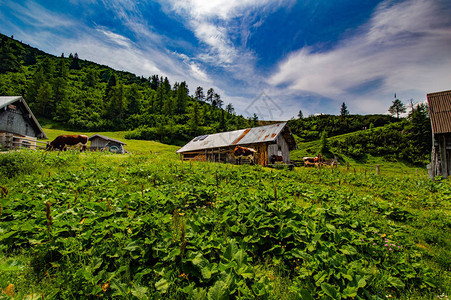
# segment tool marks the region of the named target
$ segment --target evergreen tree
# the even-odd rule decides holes
[[[127,97],[128,107],[127,112],[129,115],[138,114],[141,110],[142,95],[139,89],[137,84],[132,84],[128,92]]]
[[[329,146],[327,138],[327,132],[325,131],[323,131],[321,135],[320,144],[320,154],[325,154],[329,152]]]
[[[213,101],[213,99],[215,92],[213,88],[211,88],[207,91],[206,102],[208,102],[212,103]]]
[[[73,103],[67,98],[66,98],[61,101],[61,102],[57,104],[56,111],[54,119],[57,121],[65,122],[69,121],[72,117],[74,109],[73,107]]]
[[[193,135],[197,135],[199,124],[200,126],[200,118],[199,109],[199,105],[197,101],[196,100],[193,104],[189,117],[189,125],[191,132]]]
[[[205,98],[204,91],[203,93],[203,88],[199,86],[196,88],[195,95],[195,99],[199,101],[203,101]]]
[[[169,81],[167,77],[165,77],[164,82],[163,80],[162,84],[165,94],[169,95],[169,93],[171,90],[171,86]]]
[[[113,120],[117,122],[123,119],[124,113],[126,109],[126,102],[125,97],[124,88],[123,84],[117,84],[112,90],[109,106],[107,111],[109,119]]]
[[[23,57],[24,63],[26,66],[35,65],[37,62],[35,52],[31,50],[27,50],[24,56]]]
[[[172,116],[174,112],[175,105],[174,105],[176,101],[175,98],[171,97],[168,95],[164,95],[163,101],[162,112],[164,115],[168,116]]]
[[[302,110],[299,110],[298,117],[298,119],[302,119],[303,118],[303,114]]]
[[[340,116],[343,118],[347,116],[349,116],[349,112],[345,103],[343,102],[341,106],[340,112]]]
[[[221,110],[220,117],[219,127],[221,131],[226,131],[225,113],[225,111],[223,110]]]
[[[156,90],[158,89],[156,88],[158,88],[160,84],[160,80],[158,75],[152,75],[150,81],[150,85],[151,89]]]
[[[255,113],[254,113],[252,118],[251,121],[251,127],[259,126],[258,125],[258,121],[259,119],[257,114]]]
[[[87,71],[84,82],[88,87],[95,87],[97,83],[98,79],[98,74],[96,70],[92,68]]]
[[[21,68],[20,62],[12,46],[12,42],[9,38],[5,37],[1,39],[0,46],[0,73],[12,72],[16,72],[20,70]]]
[[[81,70],[82,66],[81,68],[81,62],[80,64],[79,58],[77,53],[75,53],[75,55],[73,57],[70,67],[71,70]]]
[[[187,85],[185,81],[182,81],[177,87],[177,89],[175,101],[175,112],[179,114],[183,114],[186,112],[186,108],[187,100],[189,92]]]
[[[69,71],[64,59],[60,59],[56,69],[56,77],[52,81],[52,85],[54,96],[53,101],[49,108],[52,115],[56,112],[57,107],[59,103],[63,102],[66,97],[67,79],[68,73]]]
[[[36,98],[38,93],[38,91],[41,86],[45,81],[44,73],[43,70],[42,66],[39,66],[35,72],[33,76],[32,80],[27,87],[26,94],[26,100],[32,107],[34,102],[36,102]]]
[[[399,118],[399,115],[406,112],[406,108],[404,104],[398,99],[395,99],[392,103],[392,104],[389,108],[389,113],[393,115],[396,115],[397,118]]]
[[[113,74],[109,79],[105,92],[104,97],[105,102],[109,102],[113,92],[114,88],[117,84],[116,76]]]
[[[229,114],[232,114],[232,116],[235,112],[233,105],[230,103],[228,105],[227,103],[225,110],[226,108],[226,112]]]
[[[44,82],[40,87],[37,94],[36,99],[35,105],[37,114],[41,116],[48,117],[52,117],[50,110],[51,100],[53,98],[53,94],[52,87],[49,82]]]
[[[222,109],[223,103],[219,94],[215,93],[213,97],[212,103],[214,107],[216,107],[220,109]]]
[[[163,105],[165,102],[166,94],[163,85],[159,85],[155,93],[152,105],[153,113],[155,113],[157,114],[162,112],[163,106]]]

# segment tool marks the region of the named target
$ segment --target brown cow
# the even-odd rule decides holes
[[[72,146],[81,146],[81,151],[85,151],[87,148],[88,137],[85,135],[60,135],[47,145],[47,150],[58,150],[62,151],[66,149],[67,147]]]
[[[234,155],[236,159],[241,160],[241,158],[248,158],[253,165],[254,162],[254,154],[256,151],[255,149],[238,146],[236,146],[234,150]]]

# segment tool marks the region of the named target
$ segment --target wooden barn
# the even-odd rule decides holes
[[[16,149],[22,147],[33,149],[37,148],[37,138],[47,139],[46,135],[24,99],[20,96],[0,96],[0,147],[4,149]]]
[[[433,138],[433,147],[431,157],[431,163],[428,167],[430,175],[433,178],[440,174],[443,178],[447,178],[451,173],[451,90],[427,94],[427,99],[429,107]]]
[[[223,162],[236,164],[237,161],[234,155],[234,150],[236,146],[251,148],[255,150],[254,159],[255,163],[264,166],[269,164],[273,155],[282,159],[284,163],[290,163],[290,151],[297,148],[296,143],[287,123],[280,123],[270,125],[233,131],[200,136],[196,137],[176,152],[180,154],[182,159],[189,160],[195,160],[217,162]]]
[[[121,141],[104,136],[102,135],[96,134],[94,135],[89,137],[88,140],[91,141],[91,145],[90,149],[93,150],[100,150],[104,151],[107,150],[111,152],[118,153],[125,153],[125,149],[122,147],[127,144],[122,142]]]

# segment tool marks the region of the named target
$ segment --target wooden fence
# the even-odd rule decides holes
[[[24,148],[33,150],[38,149],[45,149],[47,144],[47,142],[39,141],[34,137],[19,136],[9,133],[0,133],[0,145],[6,150],[10,150]]]

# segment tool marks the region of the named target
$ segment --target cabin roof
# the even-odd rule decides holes
[[[112,138],[97,134],[94,135],[89,137],[88,140],[90,140],[90,141],[96,138],[99,138],[104,140],[118,143],[124,145],[126,145],[126,143],[124,143],[118,140]]]
[[[19,102],[23,105],[30,115],[32,121],[35,125],[40,133],[38,136],[39,138],[48,139],[48,138],[37,120],[29,107],[22,96],[0,96],[0,110],[8,105],[13,104],[17,102]]]
[[[445,91],[427,94],[427,99],[429,107],[432,129],[434,134],[451,133],[451,90],[447,90],[449,91]]]
[[[268,142],[274,142],[281,133],[287,141],[291,150],[296,148],[296,144],[291,132],[286,123],[287,122],[251,128],[219,133],[195,137],[187,144],[177,151],[177,153],[182,153],[186,152],[206,149],[226,147],[229,146],[253,144]]]

